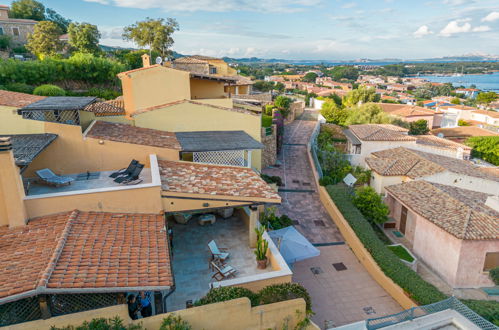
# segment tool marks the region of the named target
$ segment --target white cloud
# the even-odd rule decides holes
[[[341,7],[346,9],[355,7],[356,6],[358,5],[354,2],[349,2],[351,3],[346,3],[343,5]]]
[[[413,34],[413,36],[416,38],[421,38],[425,36],[429,35],[433,33],[429,28],[427,25],[421,25]]]
[[[185,0],[181,1],[175,0],[143,0],[139,1],[135,0],[83,0],[89,2],[97,2],[103,4],[109,4],[121,7],[145,9],[161,9],[168,12],[183,11],[191,12],[198,11],[218,12],[239,11],[268,12],[299,12],[309,8],[315,8],[320,4],[322,0],[267,0],[263,1],[243,0],[228,0],[224,1],[210,0]]]
[[[463,4],[472,2],[474,1],[464,0],[444,0],[443,3],[446,4],[454,6],[464,5]]]
[[[458,24],[463,21],[461,20],[455,20],[450,22],[441,30],[439,34],[440,36],[449,37],[455,34],[469,32],[471,29],[471,25],[467,22],[460,25]]]
[[[484,22],[492,22],[498,20],[499,20],[499,12],[495,11],[490,13],[480,21]]]
[[[471,31],[476,32],[486,32],[491,30],[492,29],[488,26],[483,25],[481,26],[476,27]]]

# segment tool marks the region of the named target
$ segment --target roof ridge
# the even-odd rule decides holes
[[[398,159],[393,159],[391,164],[383,171],[383,174],[387,174],[390,169],[398,162]]]
[[[69,215],[64,228],[58,240],[58,242],[55,248],[51,258],[48,263],[42,275],[42,278],[38,282],[36,286],[37,289],[42,288],[46,288],[50,278],[59,259],[61,255],[73,225],[73,224],[79,215],[79,211],[75,209]]]
[[[468,227],[470,223],[471,217],[472,212],[473,212],[472,208],[469,208],[469,209],[466,216],[465,221],[461,235],[463,239],[466,238],[466,235]]]

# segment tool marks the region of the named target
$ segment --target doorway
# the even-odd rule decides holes
[[[401,233],[405,235],[407,218],[407,213],[408,211],[406,207],[404,206],[402,206],[401,213],[399,230]]]

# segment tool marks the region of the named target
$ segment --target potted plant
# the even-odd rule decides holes
[[[265,269],[267,266],[267,258],[268,242],[264,239],[263,238],[263,233],[265,229],[262,227],[258,228],[254,228],[257,235],[257,241],[256,248],[254,252],[256,256],[257,266],[258,269]]]

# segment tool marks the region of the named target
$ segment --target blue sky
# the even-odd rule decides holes
[[[340,60],[363,58],[396,58],[411,59],[457,55],[475,53],[499,55],[499,1],[495,0],[41,0],[46,6],[75,21],[96,24],[102,33],[102,45],[127,46],[121,38],[122,28],[144,18],[172,17],[178,20],[181,29],[174,36],[175,41],[174,50],[186,54],[200,54],[214,56],[246,57],[255,56],[265,58]]]

